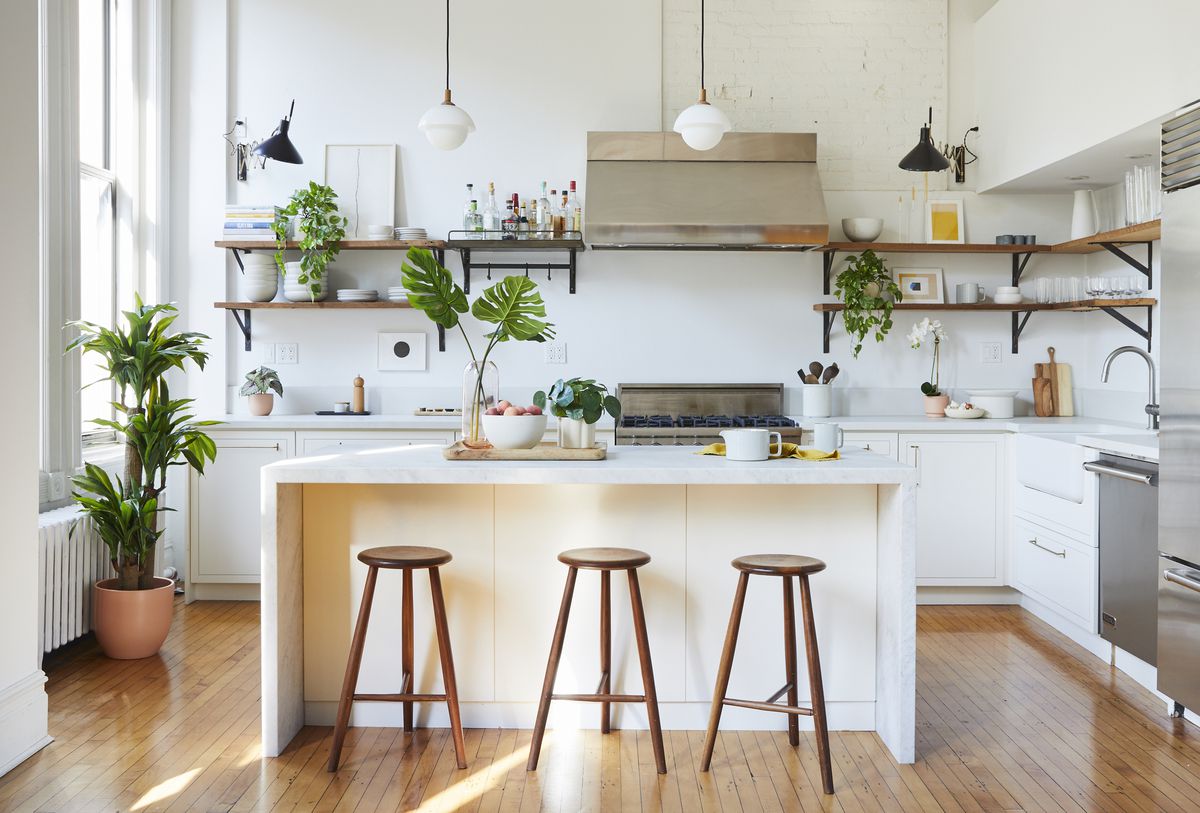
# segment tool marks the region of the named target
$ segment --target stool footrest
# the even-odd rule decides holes
[[[793,683],[789,682],[763,702],[770,704],[773,704],[782,697],[790,690],[795,687]]]
[[[597,693],[593,694],[555,694],[551,695],[551,700],[560,700],[590,702],[636,702],[641,703],[646,701],[645,695],[616,694],[602,693]]]
[[[725,705],[757,710],[779,712],[796,715],[813,716],[813,709],[791,706],[770,702],[764,702],[726,698],[721,702]]]
[[[443,702],[447,700],[447,695],[441,694],[395,693],[397,694],[353,694],[353,701],[400,702]]]

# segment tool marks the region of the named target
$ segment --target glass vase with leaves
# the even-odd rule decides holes
[[[902,300],[902,293],[882,259],[871,250],[867,250],[858,255],[852,255],[847,258],[847,267],[835,278],[835,293],[843,304],[842,318],[847,332],[854,342],[852,354],[857,358],[862,348],[863,340],[873,332],[876,342],[882,342],[893,326],[892,315],[894,304]]]
[[[482,416],[498,397],[498,375],[489,357],[498,344],[510,341],[544,342],[554,337],[553,324],[545,321],[546,309],[536,283],[524,276],[509,276],[486,289],[473,303],[469,303],[465,291],[454,282],[450,272],[439,263],[430,250],[415,247],[408,250],[402,269],[402,279],[410,304],[444,329],[459,328],[471,359],[464,375],[464,398],[462,424],[464,445],[479,448],[489,446],[482,427]],[[477,354],[459,317],[469,312],[477,320],[496,326],[492,331],[484,334],[486,344],[481,354]]]
[[[287,206],[275,208],[275,219],[272,226],[276,239],[275,263],[286,280],[287,272],[283,252],[286,247],[290,221],[295,217],[297,230],[296,239],[301,253],[299,271],[296,282],[307,287],[312,302],[322,295],[323,280],[327,283],[328,267],[340,251],[340,241],[344,239],[348,220],[338,213],[337,196],[332,188],[313,181],[292,193]]]

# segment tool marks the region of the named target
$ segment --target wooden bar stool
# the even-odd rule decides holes
[[[825,563],[817,559],[799,555],[765,554],[740,557],[730,563],[740,573],[718,672],[701,766],[702,773],[709,770],[722,709],[726,705],[766,711],[782,712],[788,715],[788,738],[792,746],[799,745],[798,715],[813,716],[824,793],[834,793],[822,680],[808,576],[825,570]],[[749,577],[753,575],[783,577],[784,642],[787,684],[763,702],[726,697]],[[798,707],[796,631],[792,582],[794,576],[799,580],[810,689],[811,708]],[[775,702],[787,694],[786,704]]]
[[[328,770],[333,773],[338,767],[353,702],[357,700],[403,702],[403,729],[413,731],[413,702],[447,702],[458,769],[467,768],[455,675],[439,568],[452,560],[451,553],[438,548],[418,546],[391,546],[372,548],[360,552],[357,558],[369,568],[354,632],[339,704]],[[401,570],[403,574],[402,621],[402,677],[400,694],[355,694],[378,573],[380,569]],[[413,573],[414,569],[427,569],[429,573],[435,627],[445,690],[445,694],[420,694],[413,691]]]
[[[650,652],[637,569],[649,563],[651,558],[647,553],[631,549],[600,547],[567,550],[556,557],[569,568],[544,680],[526,770],[536,770],[550,707],[551,700],[599,702],[601,706],[601,733],[610,733],[610,704],[622,702],[645,702],[658,774],[666,774],[665,755]],[[593,694],[552,694],[563,645],[578,569],[599,570],[601,579],[600,610],[600,661],[601,675],[597,691]],[[610,573],[615,570],[627,570],[634,630],[644,686],[642,695],[616,694],[611,693],[611,646]]]

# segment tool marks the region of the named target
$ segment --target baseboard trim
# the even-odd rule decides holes
[[[52,741],[48,731],[48,700],[44,687],[46,680],[45,674],[40,669],[0,691],[0,775],[5,774]]]
[[[185,585],[186,599],[188,603],[198,600],[239,601],[259,601],[261,597],[261,586],[257,583],[203,583],[189,582]]]
[[[1022,593],[1010,587],[963,587],[917,586],[917,605],[1013,605],[1021,603]]]

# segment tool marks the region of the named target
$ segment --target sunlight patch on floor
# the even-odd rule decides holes
[[[487,792],[502,785],[511,769],[527,760],[529,747],[525,746],[502,758],[495,759],[488,765],[474,772],[457,779],[443,791],[423,801],[413,813],[450,813],[461,809],[478,799]],[[546,732],[543,745],[549,745],[553,738],[552,732]]]
[[[156,803],[175,796],[185,789],[200,771],[198,767],[168,779],[152,788],[140,797],[131,807],[130,811],[137,811]]]

